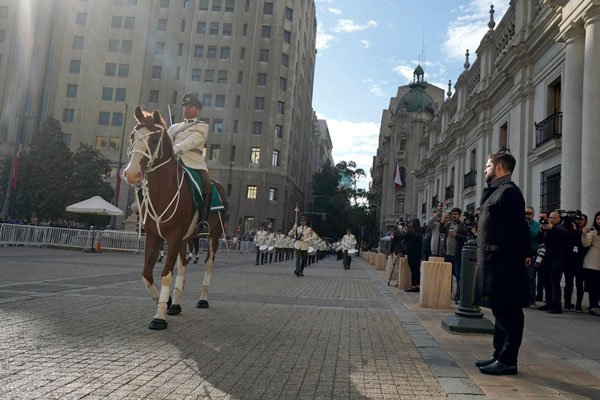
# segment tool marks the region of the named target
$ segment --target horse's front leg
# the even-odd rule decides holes
[[[145,242],[145,249],[144,265],[142,277],[143,282],[150,297],[157,303],[159,299],[159,292],[154,282],[153,275],[153,269],[158,257],[159,251],[164,241],[160,237],[147,234]]]
[[[158,300],[157,311],[151,322],[150,321],[149,329],[156,330],[166,329],[168,324],[166,320],[166,312],[171,302],[170,290],[175,262],[179,254],[178,247],[179,243],[173,241],[168,243],[168,251],[165,263],[165,265],[161,274],[161,287]]]
[[[182,310],[181,305],[181,301],[182,293],[184,288],[185,276],[188,260],[186,256],[186,243],[187,242],[183,241],[180,248],[179,253],[179,261],[177,265],[177,276],[175,282],[173,297],[173,301],[171,305],[167,310],[167,315],[175,315],[180,314]]]
[[[209,304],[207,300],[208,296],[208,289],[210,285],[212,276],[212,271],[214,264],[215,253],[216,253],[218,242],[218,237],[209,237],[207,241],[208,242],[207,255],[205,261],[205,272],[203,281],[202,286],[200,298],[197,304],[196,308],[209,308]]]

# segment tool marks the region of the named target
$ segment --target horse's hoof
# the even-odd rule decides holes
[[[162,319],[154,318],[150,323],[148,328],[152,330],[162,330],[166,329],[168,324],[166,320]]]
[[[181,313],[182,309],[180,305],[178,304],[172,304],[167,310],[167,314],[170,315],[177,315]]]
[[[207,300],[199,300],[196,306],[198,308],[209,308],[209,304]]]

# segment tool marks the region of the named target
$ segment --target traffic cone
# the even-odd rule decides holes
[[[100,240],[98,240],[96,244],[96,252],[99,253],[102,251],[102,245]]]

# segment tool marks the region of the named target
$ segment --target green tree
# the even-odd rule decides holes
[[[81,143],[73,156],[74,166],[72,181],[73,185],[72,197],[75,202],[83,200],[96,195],[100,196],[109,201],[111,200],[114,194],[114,189],[105,179],[109,177],[111,170],[111,161],[101,153],[86,143]]]
[[[59,121],[48,117],[39,131],[34,135],[29,151],[22,155],[20,163],[20,173],[16,196],[16,210],[18,215],[28,218],[34,214],[41,218],[49,218],[54,219],[63,215],[65,211],[65,205],[71,198],[70,194],[73,189],[72,177],[74,165],[71,152],[63,141],[63,132]]]

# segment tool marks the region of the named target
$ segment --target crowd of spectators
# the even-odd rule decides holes
[[[26,225],[41,226],[56,227],[60,228],[81,229],[89,229],[83,223],[63,218],[51,220],[48,219],[39,221],[41,220],[36,218],[32,218],[32,219],[17,217],[8,216],[0,222],[3,224]]]

